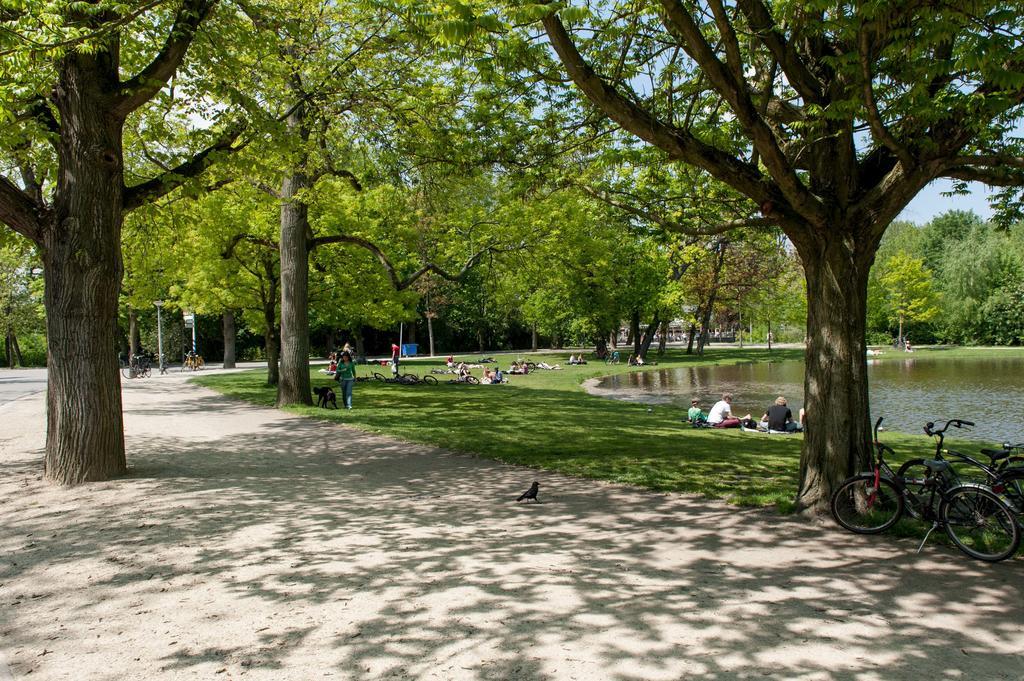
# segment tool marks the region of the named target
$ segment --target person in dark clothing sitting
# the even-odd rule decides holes
[[[774,405],[770,407],[762,417],[760,426],[766,428],[770,431],[783,432],[797,432],[801,430],[801,422],[799,421],[794,421],[792,413],[788,407],[786,397],[780,396],[776,398]],[[803,411],[801,408],[801,420]]]

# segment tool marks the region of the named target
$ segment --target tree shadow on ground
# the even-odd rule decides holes
[[[125,393],[132,470],[126,479],[67,490],[48,489],[28,473],[27,461],[38,452],[5,454],[2,479],[4,523],[0,529],[0,636],[15,673],[55,679],[214,678],[307,678],[506,679],[852,679],[953,678],[1018,679],[1024,676],[1023,560],[989,567],[937,546],[915,556],[913,542],[857,537],[800,520],[689,497],[659,494],[483,461],[269,410],[252,420],[254,408],[191,387],[188,407],[159,387],[144,401]],[[534,479],[540,481],[542,504],[516,504],[513,500]]]

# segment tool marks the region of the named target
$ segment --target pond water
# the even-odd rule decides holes
[[[957,431],[955,436],[988,441],[1024,442],[1024,360],[993,357],[952,359],[919,359],[909,357],[899,360],[869,361],[869,387],[873,419],[883,415],[886,429],[919,434],[926,422],[960,418],[973,421],[978,425],[971,432]],[[795,417],[803,403],[803,361],[784,361],[632,372],[603,378],[593,392],[612,398],[655,404],[672,404],[685,411],[692,396],[700,398],[702,407],[706,412],[723,392],[733,392],[733,414],[742,415],[749,412],[757,419],[778,395],[784,395]]]

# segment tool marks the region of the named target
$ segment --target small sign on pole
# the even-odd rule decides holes
[[[194,314],[190,312],[183,312],[183,317],[185,328],[189,329],[194,328]]]

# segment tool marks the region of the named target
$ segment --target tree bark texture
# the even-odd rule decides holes
[[[639,356],[641,351],[642,339],[640,328],[640,312],[636,310],[631,314],[630,327],[631,344],[633,345],[633,352],[634,356]]]
[[[661,324],[659,342],[657,353],[660,356],[665,354],[667,346],[667,339],[669,331],[669,320],[664,320]]]
[[[536,324],[531,327],[531,352],[537,352],[539,347],[539,341],[537,329]]]
[[[118,299],[123,270],[120,248],[123,198],[122,120],[104,114],[104,85],[117,77],[115,61],[108,51],[89,55],[73,50],[60,62],[60,78],[54,97],[61,116],[62,134],[58,143],[58,174],[51,221],[45,230],[43,251],[48,349],[47,431],[45,477],[61,486],[106,479],[126,472],[119,369],[116,355]]]
[[[265,343],[265,354],[268,362],[267,379],[267,384],[271,386],[277,386],[279,382],[279,348],[277,334],[278,279],[275,269],[275,262],[271,256],[265,254],[263,263],[266,280],[268,284],[263,301],[263,310],[265,329],[264,339]]]
[[[654,316],[651,322],[648,326],[645,332],[639,349],[637,353],[638,356],[646,359],[647,354],[652,343],[655,334],[661,326],[660,316],[660,312],[655,312]]]
[[[688,332],[688,339],[686,353],[689,355],[693,353],[695,338],[697,331],[697,327],[695,323],[691,322]]]
[[[868,469],[871,463],[869,406],[865,334],[867,285],[872,256],[855,252],[847,239],[834,238],[820,241],[812,257],[803,257],[806,275],[808,308],[808,336],[806,348],[805,397],[807,424],[800,464],[798,507],[815,513],[827,513],[830,495],[840,482],[855,471]]]
[[[129,306],[129,356],[133,357],[138,354],[140,347],[140,333],[137,313],[135,309]]]
[[[429,353],[430,357],[435,357],[435,343],[432,314],[429,311],[426,316],[428,335]]]
[[[228,310],[223,313],[222,323],[223,327],[224,355],[223,358],[223,368],[227,369],[236,367],[236,346],[237,332],[234,311]]]
[[[282,182],[280,226],[281,360],[277,397],[277,406],[293,404],[312,405],[309,363],[308,278],[309,266],[309,244],[312,234],[308,216],[308,207],[297,195],[310,184],[304,170],[306,161],[305,156]],[[288,117],[288,128],[305,143],[309,137],[304,106],[300,106]]]

